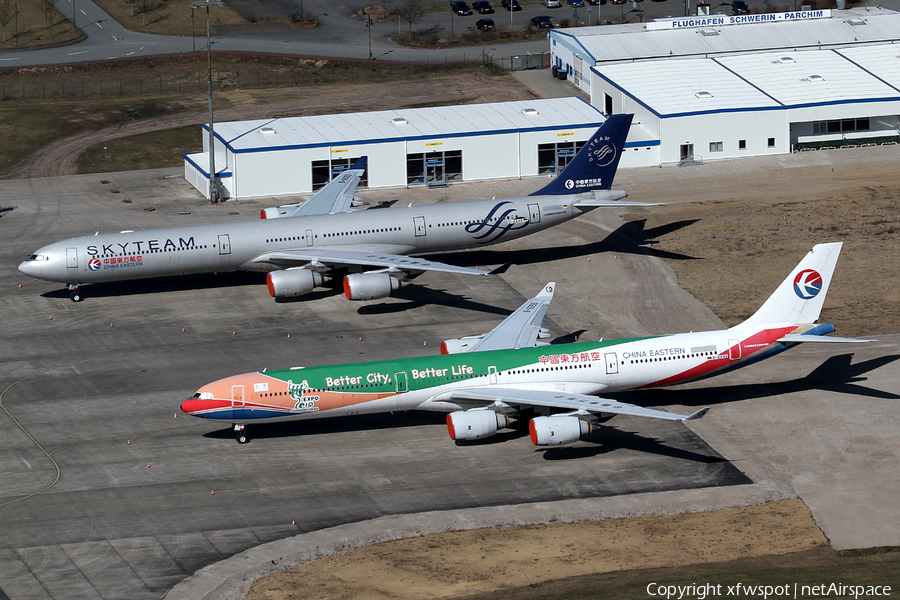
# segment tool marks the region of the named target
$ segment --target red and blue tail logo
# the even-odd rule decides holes
[[[794,280],[793,285],[794,291],[799,298],[806,300],[812,299],[821,292],[823,285],[823,280],[820,274],[815,269],[805,269],[797,274]]]

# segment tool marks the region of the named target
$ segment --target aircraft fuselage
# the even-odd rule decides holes
[[[272,251],[322,249],[388,253],[402,255],[479,247],[522,237],[571,219],[590,209],[573,207],[577,195],[510,198],[468,201],[313,216],[249,221],[103,234],[69,239],[43,247],[29,260],[22,263],[20,270],[34,277],[67,284],[78,284],[236,270],[268,272],[281,268],[270,263],[254,262],[255,258]]]

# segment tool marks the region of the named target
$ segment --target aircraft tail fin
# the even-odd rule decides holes
[[[750,325],[764,325],[777,323],[808,324],[817,323],[842,246],[842,242],[824,244],[817,244],[794,269],[756,313],[739,326]]]
[[[633,117],[630,113],[621,115],[610,115],[593,136],[560,173],[547,186],[529,195],[564,195],[597,190],[610,190],[624,147]]]

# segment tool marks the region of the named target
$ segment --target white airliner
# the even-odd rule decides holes
[[[627,193],[610,189],[633,115],[611,115],[560,174],[545,187],[529,196],[360,211],[351,210],[355,189],[365,169],[365,157],[304,203],[263,209],[262,220],[92,235],[74,238],[42,247],[18,266],[22,272],[33,277],[67,284],[73,301],[83,300],[81,284],[235,270],[267,272],[268,291],[275,299],[304,295],[328,279],[344,275],[343,288],[349,300],[367,300],[385,297],[408,280],[429,271],[484,275],[490,272],[407,257],[411,254],[471,248],[519,238],[562,223],[600,206],[649,206],[643,203],[619,202]]]
[[[550,446],[574,442],[598,424],[620,414],[684,421],[704,417],[708,407],[685,416],[598,397],[609,392],[673,385],[726,372],[775,355],[802,342],[859,342],[870,341],[826,336],[834,327],[817,323],[841,248],[841,242],[816,245],[760,308],[745,322],[726,330],[628,339],[553,345],[538,341],[547,334],[540,326],[555,288],[553,282],[486,335],[445,341],[439,356],[255,372],[225,378],[203,386],[180,406],[189,415],[231,423],[239,442],[247,442],[246,424],[410,410],[446,411],[450,438],[457,440],[477,439],[493,435],[513,418],[535,415],[528,424],[534,445]]]

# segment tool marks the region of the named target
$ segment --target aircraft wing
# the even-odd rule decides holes
[[[463,389],[450,392],[450,399],[483,401],[487,403],[522,404],[526,405],[568,409],[585,414],[606,414],[640,416],[675,421],[686,421],[702,418],[709,410],[709,406],[689,415],[683,415],[645,408],[630,404],[593,396],[552,391],[506,388],[499,386],[495,388]]]
[[[286,216],[291,217],[341,213],[349,209],[359,182],[366,169],[367,157],[364,156],[357,160],[350,169],[344,171],[291,213]]]
[[[541,330],[541,324],[552,299],[555,288],[555,282],[549,282],[537,296],[527,301],[505,319],[470,348],[466,352],[472,352],[505,349],[517,349],[527,347],[534,347]]]
[[[498,270],[490,271],[455,266],[433,261],[401,255],[356,251],[311,249],[309,250],[285,250],[266,253],[254,259],[253,262],[269,263],[285,267],[310,265],[315,268],[327,269],[351,265],[386,268],[401,271],[435,271],[461,274],[484,275],[494,274]]]

